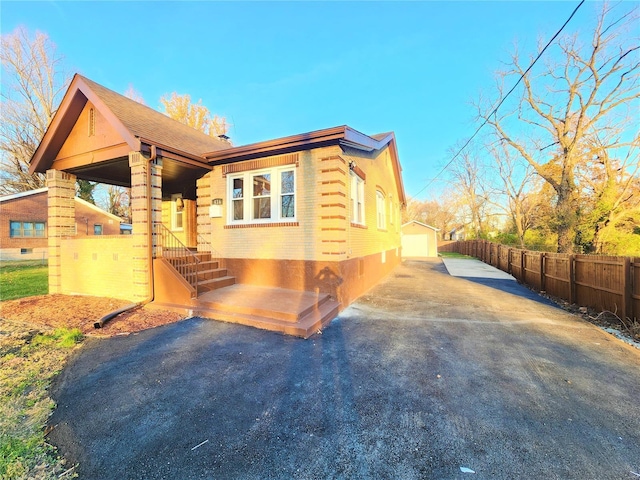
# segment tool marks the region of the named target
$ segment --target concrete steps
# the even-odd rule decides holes
[[[311,292],[305,292],[283,289],[236,284],[224,289],[204,293],[194,300],[193,314],[198,316],[265,329],[299,337],[307,338],[331,321],[339,313],[339,303],[331,299],[330,295]]]
[[[192,256],[167,256],[166,258],[176,269],[184,277],[187,282],[193,286],[197,285],[197,291],[201,293],[206,292],[225,287],[235,284],[235,277],[228,275],[228,271],[223,268],[219,268],[219,262],[211,259],[210,253],[194,252]],[[197,273],[181,273],[184,272],[196,271],[196,257],[197,259]]]

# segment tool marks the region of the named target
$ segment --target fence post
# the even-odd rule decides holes
[[[520,276],[521,276],[520,280],[522,283],[526,283],[526,272],[525,268],[526,264],[526,250],[521,250],[520,259]]]
[[[632,305],[631,286],[631,263],[629,257],[623,257],[623,273],[622,278],[623,280],[621,313],[624,324],[626,320],[626,317],[633,318],[633,313],[631,310]]]
[[[512,274],[511,258],[513,249],[509,247],[507,253],[507,273]]]
[[[569,286],[569,296],[568,300],[570,304],[575,303],[575,274],[574,269],[575,267],[574,262],[574,258],[575,258],[573,254],[569,254],[568,259],[568,264]]]
[[[541,252],[539,257],[540,279],[540,290],[541,292],[546,290],[545,287],[545,273],[544,269],[545,263],[545,253]]]

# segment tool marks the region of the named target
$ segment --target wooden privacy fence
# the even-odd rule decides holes
[[[537,290],[582,306],[588,306],[601,311],[607,310],[613,312],[620,317],[626,317],[635,320],[640,318],[640,258],[614,256],[565,254],[550,253],[518,249],[483,240],[469,240],[450,243],[439,247],[440,252],[455,252],[475,257],[514,276],[517,280]]]

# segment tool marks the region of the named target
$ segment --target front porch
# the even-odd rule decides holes
[[[171,309],[185,314],[245,325],[295,336],[307,338],[328,323],[338,314],[340,304],[328,294],[323,293],[235,283],[235,279],[225,267],[225,260],[206,242],[200,239],[197,251],[186,247],[162,224],[156,224],[154,231],[158,244],[154,261],[154,275],[155,295],[152,306]]]
[[[244,325],[303,338],[307,338],[328,324],[339,313],[339,304],[327,294],[242,284],[233,285],[207,292],[191,300],[190,305],[178,305],[154,301],[150,306],[160,308],[166,308],[195,316]]]

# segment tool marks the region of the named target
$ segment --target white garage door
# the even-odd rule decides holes
[[[405,257],[425,257],[429,256],[428,245],[428,235],[402,235],[402,255]]]

